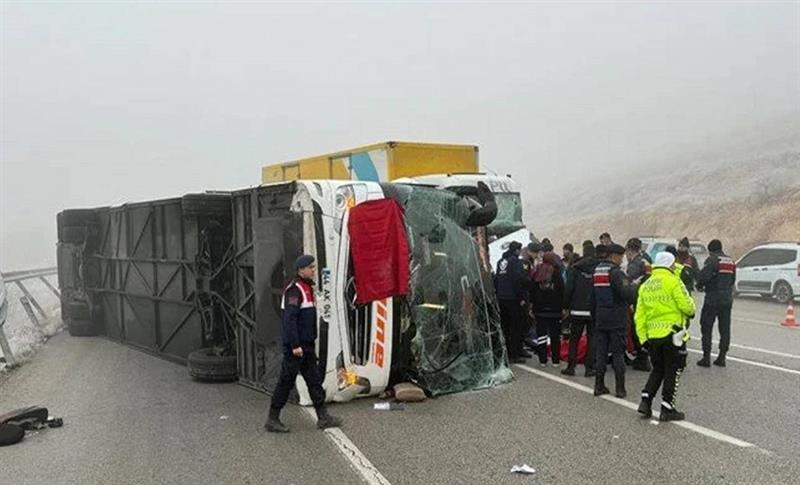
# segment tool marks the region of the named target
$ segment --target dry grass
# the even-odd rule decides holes
[[[727,252],[737,258],[755,245],[770,241],[800,241],[800,189],[794,188],[765,200],[754,197],[721,203],[688,206],[685,210],[668,210],[663,212],[654,210],[627,212],[619,215],[606,215],[587,218],[566,224],[557,225],[545,234],[536,234],[540,237],[548,236],[556,245],[570,241],[579,249],[581,241],[588,239],[595,241],[600,233],[607,231],[611,233],[615,241],[624,243],[631,236],[654,235],[678,238],[685,236],[706,242],[715,238],[721,240]]]

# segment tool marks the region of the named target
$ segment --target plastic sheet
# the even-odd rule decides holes
[[[508,365],[491,275],[481,263],[479,247],[472,229],[464,227],[469,211],[469,204],[462,198],[449,192],[419,187],[399,188],[396,196],[405,209],[406,222],[411,251],[411,267],[410,294],[408,299],[409,325],[402,330],[411,334],[412,367],[419,383],[430,395],[435,395],[490,387],[511,380],[512,374]]]

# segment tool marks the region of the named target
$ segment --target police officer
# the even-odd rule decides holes
[[[587,345],[584,363],[586,377],[592,377],[596,375],[593,369],[594,325],[591,315],[591,295],[593,287],[593,279],[594,271],[598,263],[594,253],[595,249],[591,241],[585,241],[583,245],[583,256],[570,266],[567,272],[567,279],[565,285],[565,316],[570,318],[570,334],[568,358],[568,366],[560,373],[574,377],[577,360],[578,345],[585,328]]]
[[[607,365],[607,357],[610,350],[616,379],[616,396],[622,398],[626,397],[625,382],[625,365],[624,358],[629,306],[636,301],[636,287],[632,285],[620,267],[626,249],[614,242],[604,248],[609,257],[597,265],[593,275],[593,285],[591,299],[591,313],[595,323],[595,384],[594,395],[599,396],[610,392],[604,383],[604,376]]]
[[[658,254],[651,276],[639,288],[635,315],[636,331],[640,342],[649,348],[653,369],[642,392],[640,405],[637,411],[645,417],[652,417],[652,401],[663,381],[660,421],[684,420],[685,415],[676,409],[676,393],[681,373],[685,367],[687,354],[686,343],[689,339],[688,322],[695,312],[695,303],[675,271],[675,256],[666,251]]]
[[[529,280],[523,269],[522,263],[519,257],[522,246],[519,242],[513,240],[497,265],[495,278],[496,284],[496,292],[501,314],[501,323],[506,342],[509,361],[513,363],[525,363],[525,356],[532,356],[523,350],[524,331],[527,327],[527,309],[529,294]]]
[[[315,352],[315,341],[317,337],[317,317],[313,287],[316,274],[315,258],[309,255],[301,255],[295,262],[296,276],[283,292],[281,307],[283,311],[282,325],[283,358],[280,376],[272,397],[268,420],[265,426],[268,432],[288,433],[290,429],[280,421],[279,416],[282,409],[285,405],[299,373],[303,376],[318,417],[317,428],[322,429],[341,426],[341,420],[327,413],[325,405],[325,394]]]
[[[729,348],[730,340],[731,314],[733,299],[733,290],[736,274],[736,266],[734,261],[723,253],[722,244],[718,239],[711,240],[707,247],[710,254],[706,260],[703,268],[697,276],[697,288],[705,291],[705,297],[700,319],[702,342],[703,358],[696,363],[702,367],[710,367],[711,341],[714,321],[718,319],[720,336],[719,355],[713,364],[724,368],[726,364],[726,354]]]
[[[640,284],[648,278],[651,272],[651,257],[642,251],[642,243],[640,239],[636,238],[632,238],[627,241],[625,251],[628,263],[627,270],[627,277],[635,284]],[[639,343],[634,327],[633,318],[630,318],[630,333],[632,338],[635,357],[634,358],[632,364],[633,369],[648,372],[651,370],[651,366],[647,350]]]

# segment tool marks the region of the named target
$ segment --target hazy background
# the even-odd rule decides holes
[[[513,175],[522,185],[525,198],[556,206],[570,203],[569,190],[592,190],[593,183],[719,146],[730,149],[746,134],[748,141],[770,140],[774,128],[793,133],[800,116],[800,6],[799,2],[615,4],[343,4],[329,5],[223,4],[35,4],[3,2],[1,47],[0,268],[5,271],[54,263],[56,211],[70,207],[93,206],[180,195],[194,190],[239,188],[259,184],[261,165],[386,140],[436,141],[479,144],[482,167]]]

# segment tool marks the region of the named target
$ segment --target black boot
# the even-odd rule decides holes
[[[597,376],[596,375],[596,373],[592,367],[586,367],[584,376],[588,378]]]
[[[599,396],[609,394],[610,390],[605,386],[604,381],[604,376],[601,374],[596,374],[595,379],[594,396]]]
[[[268,419],[264,427],[268,432],[281,433],[287,433],[291,430],[281,422],[279,417],[280,413],[279,409],[270,408]]]
[[[561,371],[561,374],[570,376],[574,376],[575,374],[575,367],[573,364],[569,364],[566,368]]]
[[[710,353],[704,351],[702,359],[700,359],[697,363],[698,366],[707,368],[711,366],[710,359]]]
[[[342,420],[329,414],[324,406],[317,409],[318,420],[317,425],[318,429],[325,429],[335,427],[340,427],[342,424]]]
[[[615,393],[616,397],[623,399],[627,396],[625,385],[625,376],[624,372],[615,372]]]
[[[652,417],[652,399],[648,397],[643,396],[637,411],[641,414],[643,418],[648,418]]]
[[[649,372],[652,370],[652,367],[649,360],[649,356],[645,350],[641,348],[637,353],[635,358],[634,358],[632,366],[634,370]]]
[[[673,407],[667,407],[662,403],[660,415],[659,420],[663,422],[670,421],[680,421],[685,419],[685,414],[677,410]]]
[[[722,367],[726,367],[726,352],[721,351],[718,356],[716,360],[712,363],[716,366]]]

